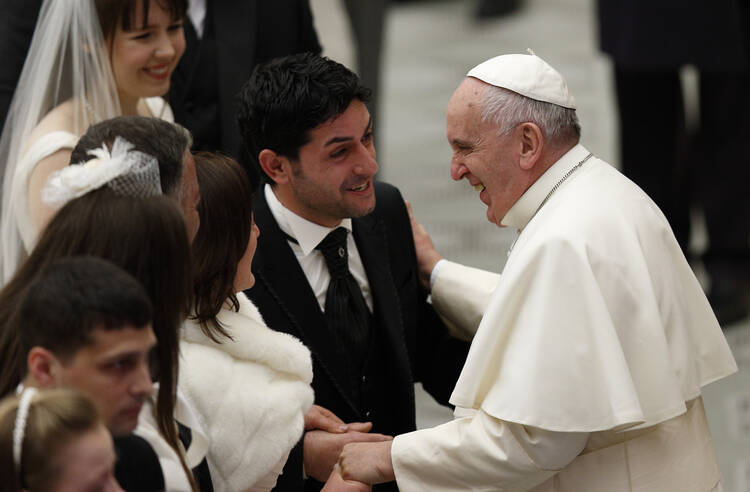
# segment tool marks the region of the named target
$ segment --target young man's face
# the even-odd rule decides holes
[[[292,164],[293,171],[286,186],[289,192],[286,206],[299,215],[318,224],[331,227],[338,225],[342,219],[366,215],[375,208],[373,178],[378,169],[375,157],[371,119],[365,104],[355,98],[343,113],[321,124],[309,132],[310,141],[299,149],[299,160]]]
[[[150,324],[142,329],[127,325],[121,329],[113,329],[95,328],[91,334],[92,343],[79,349],[70,359],[60,364],[55,379],[57,386],[71,387],[81,391],[93,400],[103,420],[113,435],[118,436],[127,435],[135,429],[144,399],[152,394],[152,383],[149,368],[148,357],[156,341]]]

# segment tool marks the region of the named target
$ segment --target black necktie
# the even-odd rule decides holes
[[[347,246],[347,229],[339,227],[328,234],[318,245],[316,249],[320,250],[324,257],[331,277],[326,295],[325,306],[325,316],[327,324],[339,340],[352,371],[352,376],[358,380],[367,349],[369,338],[369,322],[370,314],[359,286],[349,270]]]

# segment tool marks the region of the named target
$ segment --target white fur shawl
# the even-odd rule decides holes
[[[266,481],[269,473],[278,472],[278,466],[302,435],[305,415],[313,403],[311,356],[309,350],[297,339],[290,335],[274,331],[267,327],[256,307],[241,293],[237,293],[240,306],[239,313],[223,308],[217,318],[234,340],[221,339],[222,343],[217,344],[203,334],[198,323],[192,320],[186,321],[182,335],[179,377],[179,387],[201,421],[210,441],[207,457],[214,487],[217,492],[246,490],[260,481]]]

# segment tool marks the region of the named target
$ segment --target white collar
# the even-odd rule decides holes
[[[508,211],[501,221],[502,226],[512,227],[520,231],[527,225],[555,185],[562,180],[564,176],[587,156],[589,152],[583,145],[577,144],[544,172],[523,194]]]
[[[206,0],[189,0],[188,11],[187,13],[199,39],[202,38],[204,30],[207,10]]]
[[[270,210],[281,230],[289,236],[297,240],[302,252],[306,256],[315,250],[316,246],[333,230],[339,227],[344,227],[347,231],[352,232],[352,222],[351,218],[345,218],[336,227],[327,227],[316,224],[298,215],[283,205],[276,196],[270,184],[266,183],[264,189],[265,196]]]

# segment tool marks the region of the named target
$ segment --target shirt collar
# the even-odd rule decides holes
[[[289,236],[296,240],[305,256],[311,253],[322,240],[333,230],[339,227],[344,227],[348,232],[352,232],[352,222],[351,218],[345,218],[336,227],[327,227],[316,224],[298,215],[284,206],[277,198],[270,184],[266,183],[264,187],[265,196],[270,210],[281,230]]]
[[[520,231],[525,227],[532,218],[539,207],[553,188],[566,174],[589,154],[588,150],[580,144],[577,144],[544,172],[526,191],[509,210],[501,221],[502,226],[512,227]]]

